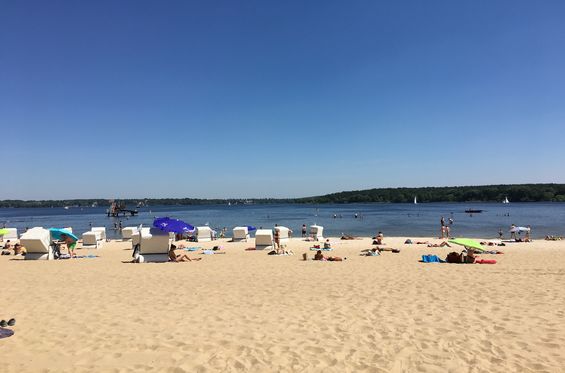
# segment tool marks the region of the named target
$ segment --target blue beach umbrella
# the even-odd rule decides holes
[[[153,223],[154,227],[166,232],[171,232],[180,234],[183,233],[189,233],[194,231],[195,227],[183,221],[178,219],[174,219],[167,217],[163,217],[161,218],[156,218]]]
[[[248,231],[253,231],[257,230],[257,228],[253,226],[247,226]]]
[[[67,236],[72,238],[74,241],[78,241],[78,237],[71,232],[65,229],[59,228],[50,228],[51,237],[55,239],[60,240],[63,234]]]

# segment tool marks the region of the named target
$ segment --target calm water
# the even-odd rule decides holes
[[[155,216],[168,216],[181,219],[195,226],[206,225],[216,228],[227,227],[230,234],[233,227],[240,225],[253,225],[257,227],[272,228],[275,223],[291,228],[298,235],[302,224],[310,225],[315,223],[325,227],[325,236],[339,236],[342,232],[353,235],[375,235],[378,230],[389,236],[434,236],[439,234],[439,221],[441,216],[453,218],[452,232],[453,236],[496,237],[499,228],[503,229],[507,237],[510,224],[521,226],[532,225],[532,237],[539,238],[548,235],[565,235],[565,203],[477,203],[471,204],[449,203],[427,203],[422,204],[366,204],[330,205],[289,205],[285,204],[263,205],[223,205],[201,206],[154,206],[140,209],[139,216],[119,219],[106,217],[106,208],[44,208],[0,209],[0,224],[5,223],[7,227],[17,227],[20,234],[27,227],[42,226],[46,228],[72,226],[75,233],[81,234],[89,230],[90,222],[94,226],[105,226],[109,237],[116,238],[120,235],[112,228],[120,219],[124,226],[150,226]],[[463,211],[469,208],[485,210],[481,213],[470,215]]]

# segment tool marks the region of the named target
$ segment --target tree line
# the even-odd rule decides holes
[[[419,203],[440,202],[500,202],[507,198],[512,202],[565,202],[565,184],[516,184],[514,185],[498,185],[443,187],[397,188],[378,188],[355,191],[347,191],[319,196],[301,198],[281,199],[266,198],[262,199],[208,199],[186,198],[172,198],[124,199],[119,201],[134,209],[138,204],[150,206],[163,205],[185,205],[240,204],[263,204],[286,203],[315,204],[338,203],[411,203],[416,196]],[[0,201],[0,208],[16,208],[59,207],[70,206],[75,207],[110,206],[112,200],[102,199],[72,199],[70,200],[6,200]]]
[[[341,192],[316,197],[302,198],[298,202],[307,203],[357,203],[362,202],[407,203],[413,202],[415,196],[419,203],[436,202],[502,202],[506,197],[511,202],[565,202],[565,184],[520,184],[516,185],[497,185],[475,186],[441,187],[401,188],[378,188],[365,190]]]

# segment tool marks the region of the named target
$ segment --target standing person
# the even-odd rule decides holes
[[[529,225],[527,225],[527,230],[525,234],[525,238],[524,241],[527,242],[531,242],[530,233],[531,235],[531,226]]]
[[[499,239],[502,239],[503,237],[503,232],[502,228],[499,228],[498,235],[499,235]]]
[[[440,238],[444,239],[445,229],[445,220],[443,216],[442,215],[440,220],[441,230],[441,236]]]
[[[515,241],[516,237],[516,225],[514,224],[512,224],[510,228],[510,234],[511,232],[510,239],[514,239]]]
[[[275,250],[281,249],[280,248],[280,232],[278,228],[278,227],[277,223],[275,226],[274,233],[274,240]]]
[[[302,236],[303,238],[306,237],[307,230],[306,225],[307,224],[303,224],[302,227]]]

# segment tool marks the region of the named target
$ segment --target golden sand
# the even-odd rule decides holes
[[[419,264],[421,254],[437,254],[442,257],[461,248],[429,248],[424,245],[403,245],[405,238],[386,238],[387,246],[402,249],[400,254],[385,252],[381,257],[360,257],[360,251],[371,247],[371,240],[334,241],[334,251],[326,254],[348,257],[344,262],[302,261],[302,253],[309,252],[310,243],[293,238],[289,246],[296,256],[269,256],[263,251],[244,251],[254,243],[231,243],[224,240],[188,246],[208,247],[221,244],[226,255],[188,254],[203,259],[199,262],[127,264],[121,262],[131,259],[131,243],[114,241],[95,252],[100,258],[51,261],[25,261],[13,256],[0,256],[0,276],[2,283],[0,319],[16,318],[15,335],[0,340],[0,372],[138,372],[142,371],[183,372],[249,371],[254,372],[559,372],[565,371],[565,241],[507,244],[504,255],[483,255],[499,262],[494,265]]]

